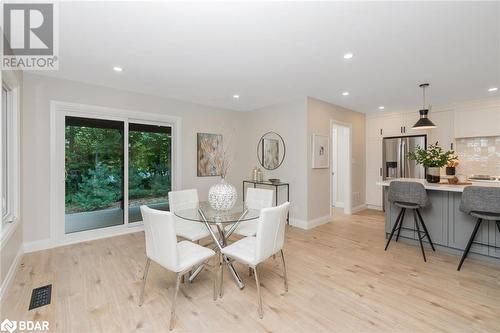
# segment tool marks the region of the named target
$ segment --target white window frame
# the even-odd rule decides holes
[[[1,241],[4,245],[18,226],[20,219],[20,85],[17,77],[17,73],[10,71],[2,71],[2,88],[7,89],[8,106],[7,125],[8,129],[7,136],[7,167],[8,173],[7,177],[8,202],[6,202],[6,214],[2,214],[2,218],[0,226]],[[0,126],[0,146],[3,150],[3,126]],[[0,177],[0,189],[4,187],[3,181],[3,177]],[[3,165],[0,165],[0,169],[3,175]],[[0,117],[0,123],[4,120]]]
[[[51,151],[50,156],[51,166],[50,191],[51,205],[50,210],[51,232],[50,247],[54,247],[74,243],[113,236],[143,230],[143,222],[128,222],[128,208],[124,213],[124,224],[120,225],[66,234],[65,229],[65,121],[65,116],[72,116],[113,120],[124,122],[124,144],[128,147],[128,123],[154,124],[172,127],[172,190],[182,188],[181,183],[181,118],[172,116],[89,105],[69,103],[58,101],[51,101]],[[125,202],[128,207],[128,186],[125,182],[124,192]],[[128,179],[128,167],[124,167],[124,177]],[[128,164],[128,157],[125,153],[124,163]]]

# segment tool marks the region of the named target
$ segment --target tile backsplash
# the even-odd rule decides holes
[[[455,150],[459,157],[459,164],[457,168],[457,173],[469,176],[473,174],[479,174],[500,176],[500,136],[496,136],[492,137],[462,138],[456,140],[456,145]]]

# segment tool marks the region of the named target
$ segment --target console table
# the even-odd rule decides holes
[[[289,183],[282,182],[258,181],[247,180],[243,180],[243,203],[245,200],[245,185],[248,184],[253,184],[254,189],[255,187],[256,189],[257,185],[264,186],[270,186],[275,188],[275,206],[278,206],[278,191],[280,187],[286,187],[287,193],[287,201],[290,201],[289,188]],[[289,212],[287,216],[287,220],[289,223]]]

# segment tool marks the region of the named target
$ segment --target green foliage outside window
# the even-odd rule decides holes
[[[123,198],[123,132],[117,129],[109,128],[98,128],[78,126],[66,126],[66,213],[89,211],[121,206]],[[161,201],[165,201],[167,195],[171,188],[171,135],[166,133],[155,133],[136,131],[129,131],[129,201],[131,202],[157,198]]]

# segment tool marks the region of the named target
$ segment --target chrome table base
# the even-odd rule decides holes
[[[220,253],[223,247],[227,246],[227,239],[234,231],[247,213],[246,209],[237,222],[232,225],[226,232],[224,229],[224,225],[221,223],[216,223],[217,231],[219,235],[218,238],[208,222],[202,210],[198,208],[198,211],[204,222],[204,223],[208,230],[216,245],[214,249],[215,251]],[[238,287],[242,290],[245,286],[239,274],[234,267],[231,261],[225,256],[220,256],[219,264],[221,265],[225,264],[227,267]],[[203,265],[198,266],[190,276],[188,280],[191,284],[194,280],[203,269],[205,264],[201,264]],[[222,281],[222,275],[221,278]]]

